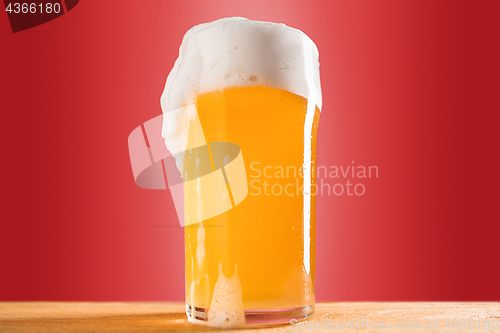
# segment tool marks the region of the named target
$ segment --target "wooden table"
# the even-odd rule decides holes
[[[379,332],[485,332],[500,333],[500,303],[318,303],[316,307],[316,313],[311,319],[297,326],[285,325],[273,328],[238,330],[240,332],[343,332],[352,331]],[[188,323],[184,311],[184,305],[180,303],[94,303],[60,302],[34,302],[12,303],[0,303],[0,332],[97,332],[104,331],[137,332],[218,331],[209,328]],[[445,327],[448,322],[449,328]],[[316,329],[312,328],[315,323]]]

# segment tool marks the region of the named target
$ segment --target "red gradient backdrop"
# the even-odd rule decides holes
[[[192,25],[228,16],[244,16],[252,19],[282,22],[305,31],[319,47],[324,104],[319,130],[319,164],[328,166],[377,165],[380,177],[361,181],[367,189],[363,196],[325,195],[318,198],[317,231],[317,297],[318,301],[388,300],[500,300],[499,238],[500,234],[499,190],[500,70],[500,1],[413,0],[255,1],[108,1],[86,0],[62,17],[24,32],[11,33],[6,13],[0,12],[0,107],[2,119],[2,181],[0,227],[0,300],[182,301],[184,292],[183,229],[161,226],[171,224],[176,215],[168,192],[139,189],[133,182],[126,137],[136,126],[161,113],[159,100],[167,75],[176,59],[182,36]]]

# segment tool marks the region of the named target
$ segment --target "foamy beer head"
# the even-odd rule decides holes
[[[200,152],[205,151],[210,154],[207,144],[197,112],[196,99],[200,94],[235,87],[260,86],[285,90],[307,99],[308,107],[321,109],[322,103],[319,73],[318,49],[312,40],[301,31],[282,24],[257,21],[237,17],[222,19],[192,27],[185,35],[179,50],[179,55],[168,77],[161,99],[161,104],[164,115],[162,132],[167,148],[175,158],[175,166],[184,182],[193,181],[192,187],[208,189],[215,193],[213,202],[205,198],[203,211],[209,213],[200,215],[200,207],[194,207],[186,187],[178,186],[177,190],[171,188],[172,195],[179,210],[183,205],[187,212],[192,206],[193,214],[185,213],[188,220],[180,223],[184,225],[198,222],[224,212],[245,198],[247,191],[245,170],[240,152],[231,150],[228,155],[235,156],[233,161],[213,161],[212,165],[203,163],[211,159]],[[232,202],[220,199],[226,197],[224,182],[229,182],[232,192],[242,194]],[[170,185],[172,178],[176,178],[173,183],[178,183],[178,176],[173,176],[173,166],[167,167],[167,176]],[[232,174],[240,174],[231,182],[224,168],[232,168]],[[213,166],[221,162],[221,172],[218,176]],[[221,150],[235,149],[233,145]],[[215,205],[215,209],[207,208],[207,205]],[[224,153],[212,152],[223,157]],[[241,172],[236,171],[237,167],[243,168]],[[196,147],[196,154],[192,153]]]
[[[321,109],[322,103],[319,69],[319,56],[317,47],[311,39],[301,31],[282,24],[250,20],[236,17],[226,18],[192,27],[185,35],[179,50],[179,55],[168,77],[161,99],[161,105],[164,113],[194,104],[197,95],[204,92],[238,86],[263,86],[286,90],[308,99]],[[184,124],[165,116],[162,135],[166,140],[167,148],[177,151],[185,147],[173,147]]]

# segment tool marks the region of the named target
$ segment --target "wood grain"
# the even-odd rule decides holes
[[[354,331],[373,332],[483,332],[500,333],[500,303],[372,303],[320,303],[316,305],[316,313],[311,319],[296,326],[290,325],[268,328],[237,330],[241,332],[350,332]],[[0,304],[0,332],[163,332],[218,331],[209,328],[188,323],[182,303],[92,303],[70,302],[31,302],[13,303],[5,302]],[[457,319],[457,328],[445,328],[446,320],[453,327],[453,319]],[[485,324],[495,322],[499,325],[496,329],[491,326],[487,329]],[[464,322],[468,324],[469,328],[463,326]],[[436,322],[440,327],[434,329]],[[477,326],[481,320],[481,327]],[[389,323],[393,327],[388,329]],[[462,328],[459,327],[462,319]]]

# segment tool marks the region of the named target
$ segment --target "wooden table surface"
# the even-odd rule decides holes
[[[387,302],[377,303],[317,303],[316,312],[307,322],[303,322],[298,326],[286,325],[270,328],[237,330],[241,332],[342,332],[353,331],[376,332],[471,332],[489,332],[500,333],[500,303],[391,303]],[[68,302],[0,302],[0,332],[110,332],[165,332],[218,331],[209,328],[188,323],[182,303],[90,303]]]

